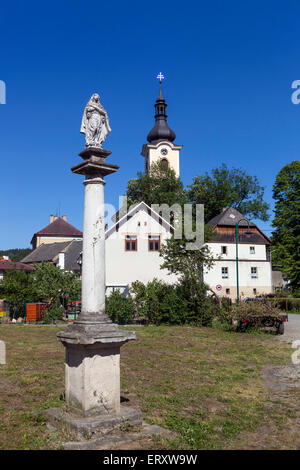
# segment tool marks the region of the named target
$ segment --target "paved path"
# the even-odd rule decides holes
[[[280,341],[286,342],[290,343],[295,340],[300,340],[300,314],[289,314],[288,316],[288,320],[285,324],[284,334],[280,336]]]

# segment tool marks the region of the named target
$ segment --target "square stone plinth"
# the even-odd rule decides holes
[[[79,441],[101,437],[119,429],[122,424],[129,424],[133,427],[138,427],[142,426],[142,412],[130,407],[121,406],[119,414],[102,415],[86,417],[81,417],[66,411],[64,408],[55,408],[43,411],[50,424],[54,427],[70,434],[70,435]]]
[[[66,367],[65,371],[66,385],[66,403],[68,408],[74,412],[80,413],[83,416],[114,414],[120,414],[120,345],[95,343],[91,345],[80,345],[66,344]]]

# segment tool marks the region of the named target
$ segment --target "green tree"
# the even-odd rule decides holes
[[[184,236],[180,239],[175,239],[174,236],[162,245],[160,256],[164,259],[161,268],[167,268],[170,273],[178,274],[179,278],[178,288],[181,296],[187,303],[189,313],[189,322],[202,325],[210,325],[215,312],[215,308],[211,301],[207,296],[207,292],[209,288],[203,281],[203,273],[204,269],[210,269],[214,263],[214,259],[209,247],[205,243],[197,249],[193,250],[188,249],[188,241]]]
[[[24,317],[25,311],[25,303],[28,302],[34,301],[35,299],[33,284],[33,279],[32,275],[24,272],[20,270],[14,270],[5,272],[4,279],[0,283],[0,293],[1,297],[5,298],[9,303],[10,308],[10,312],[13,318],[20,316]]]
[[[268,211],[270,205],[263,201],[264,191],[264,187],[260,186],[257,177],[248,175],[244,170],[235,168],[229,169],[224,163],[219,167],[212,170],[210,175],[207,171],[204,175],[199,175],[193,178],[193,182],[189,187],[188,193],[189,201],[193,203],[204,204],[204,208],[205,222],[207,222],[212,218],[220,213],[224,207],[233,207],[240,211],[243,215],[253,218],[260,219],[264,221],[268,220],[269,216]]]
[[[75,299],[79,299],[81,295],[81,282],[75,273],[63,270],[51,263],[44,261],[39,264],[35,264],[35,272],[32,274],[34,278],[34,290],[36,298],[41,299],[46,299],[49,305],[56,304],[63,301],[67,302]]]
[[[0,257],[4,256],[8,256],[11,260],[16,262],[20,261],[32,251],[32,249],[28,248],[21,249],[19,248],[13,248],[15,249],[1,250],[0,251]]]
[[[295,161],[284,166],[278,173],[273,189],[273,197],[275,201],[275,216],[272,224],[275,229],[272,235],[272,240],[274,247],[273,258],[273,262],[280,264],[283,272],[288,273],[292,288],[296,289],[300,287],[300,161]]]
[[[127,198],[128,208],[137,203],[143,201],[150,206],[153,204],[166,204],[170,206],[174,204],[178,204],[182,205],[187,202],[187,195],[180,180],[172,169],[164,167],[160,161],[151,165],[151,174],[138,172],[138,178],[133,179],[128,182],[126,194]]]
[[[114,323],[122,324],[126,324],[131,322],[133,317],[134,309],[134,303],[131,297],[127,297],[117,289],[110,294],[106,299],[106,314],[111,318]]]

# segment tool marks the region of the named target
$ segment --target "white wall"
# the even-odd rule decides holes
[[[239,259],[260,260],[266,260],[266,246],[261,244],[238,244],[238,253]],[[208,243],[208,247],[209,246],[214,256],[217,257],[221,255],[224,260],[229,259],[236,259],[236,247],[235,243]],[[221,247],[226,245],[227,249],[227,255],[222,255],[221,252]],[[255,254],[250,254],[250,246],[254,246],[255,250]]]
[[[169,167],[174,170],[176,175],[179,177],[180,173],[179,162],[179,150],[173,148],[172,144],[166,143],[162,143],[157,147],[159,148],[150,148],[149,151],[149,157],[150,169],[152,164],[159,161],[163,159],[167,159],[169,164]],[[163,155],[161,152],[162,149],[166,149],[168,151],[167,155]]]
[[[162,280],[168,283],[176,282],[177,277],[174,275],[168,275],[168,270],[161,270],[160,267],[163,261],[158,252],[154,252],[148,251],[148,234],[161,235],[161,243],[165,240],[170,237],[170,232],[144,210],[140,210],[129,220],[120,227],[118,232],[113,232],[108,237],[106,241],[106,286],[113,286],[115,285],[122,286],[128,285],[137,280],[147,283],[155,278]],[[125,251],[125,235],[137,235],[137,251]]]
[[[268,293],[272,292],[271,264],[266,257],[266,245],[238,244],[239,258],[239,286],[240,294],[246,296],[254,296],[256,288],[256,294]],[[236,250],[235,244],[215,243],[208,243],[215,257],[220,255],[222,259],[215,261],[214,265],[210,270],[206,270],[204,274],[204,281],[215,291],[218,284],[222,285],[221,295],[226,295],[226,288],[230,289],[230,297],[235,299],[237,282],[236,273],[236,262],[235,258]],[[228,267],[228,278],[222,278],[222,267]],[[257,277],[253,278],[251,275],[251,267],[257,267]],[[227,246],[227,255],[221,255],[221,245],[222,246]],[[250,254],[250,246],[255,246],[255,254]]]

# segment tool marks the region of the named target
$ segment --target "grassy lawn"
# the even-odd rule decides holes
[[[139,340],[121,347],[121,395],[128,400],[127,406],[140,406],[146,421],[166,427],[173,432],[166,438],[147,439],[138,443],[133,443],[131,448],[162,449],[219,449],[242,448],[296,448],[300,441],[297,429],[297,412],[300,395],[298,388],[291,388],[281,393],[272,391],[266,388],[261,372],[266,365],[277,365],[290,364],[291,347],[280,342],[276,336],[261,334],[241,334],[209,328],[169,327],[146,327],[137,329]],[[0,339],[7,343],[7,366],[0,365],[0,449],[50,449],[61,448],[63,442],[69,439],[58,432],[48,433],[41,411],[45,408],[63,406],[64,378],[64,347],[55,339],[60,327],[0,326]]]

